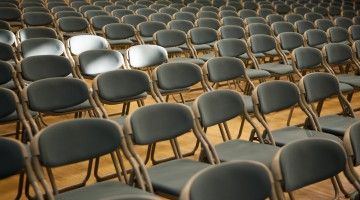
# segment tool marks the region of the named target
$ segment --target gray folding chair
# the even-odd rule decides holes
[[[184,20],[173,20],[169,22],[168,23],[168,28],[171,29],[183,31],[184,33],[188,33],[189,30],[193,28],[194,28],[194,24],[190,21]]]
[[[157,11],[153,9],[149,8],[140,8],[136,10],[135,13],[141,15],[142,15],[148,18],[151,14],[156,13],[157,13]]]
[[[137,163],[127,148],[125,143],[123,134],[120,126],[113,122],[102,119],[79,119],[63,122],[59,122],[39,132],[31,145],[31,149],[34,156],[34,169],[44,188],[48,199],[105,199],[116,195],[123,196],[139,194],[154,197],[154,195],[145,191],[147,189],[152,193],[152,189],[147,178],[146,171],[143,171],[144,167],[141,163]],[[82,184],[76,185],[68,191],[62,191],[56,186],[53,168],[62,167],[71,164],[75,164],[86,161],[90,162],[90,167],[86,175],[91,176],[91,167],[93,159],[111,154],[112,162],[115,168],[117,180],[100,182],[85,186],[88,179],[87,176]],[[123,152],[124,157],[129,161],[135,179],[130,182],[124,173],[125,170],[120,152]],[[50,185],[47,181],[43,172],[43,166],[47,170],[50,181]],[[139,185],[138,189],[127,184],[132,184],[135,182]]]
[[[306,13],[304,16],[305,20],[307,20],[313,23],[317,20],[319,19],[323,19],[325,17],[321,15],[321,14],[313,12],[308,12],[310,13]]]
[[[245,27],[243,20],[239,17],[233,16],[228,16],[230,17],[225,17],[221,19],[222,26],[223,25],[233,25],[243,27]]]
[[[166,7],[159,9],[159,13],[164,13],[168,14],[172,16],[177,12],[180,11],[178,9],[171,7]]]
[[[271,9],[263,8],[262,8],[257,11],[257,12],[259,16],[264,18],[265,20],[267,17],[268,16],[276,13]]]
[[[113,16],[95,16],[90,19],[90,21],[91,27],[94,34],[101,35],[103,35],[103,33],[102,31],[104,26],[109,25],[107,24],[119,23],[120,21],[119,19]]]
[[[334,21],[335,26],[338,26],[346,29],[347,30],[352,24],[353,26],[353,23],[351,19],[344,17],[336,17]]]
[[[77,17],[63,17],[57,20],[57,31],[60,37],[64,42],[69,38],[73,36],[84,34],[88,34],[91,33],[90,26],[88,22],[85,18]]]
[[[196,15],[196,16],[198,19],[203,18],[209,18],[216,19],[216,21],[219,17],[217,13],[217,12],[210,11],[206,11],[200,10]]]
[[[16,37],[14,33],[8,30],[2,29],[0,29],[0,42],[6,44],[10,46],[15,47],[17,46],[17,42]]]
[[[129,15],[135,14],[134,13],[134,11],[127,9],[116,9],[112,11],[111,14],[111,15],[116,17],[120,19],[124,16]]]
[[[12,27],[23,27],[23,24],[21,18],[21,12],[18,8],[6,7],[0,7],[0,20],[3,20],[8,22],[11,26]]]
[[[239,197],[246,199],[264,199],[268,198],[277,200],[275,190],[273,187],[273,179],[270,171],[263,165],[257,162],[245,161],[235,161],[204,169],[196,174],[187,182],[185,187],[182,191],[180,199],[183,200],[195,200],[206,199],[210,200],[225,199],[232,200],[239,199]],[[222,184],[218,184],[220,181]]]
[[[307,20],[300,20],[296,22],[295,23],[295,27],[298,33],[305,35],[305,33],[308,29],[309,30],[315,29],[315,27],[313,23]]]
[[[25,25],[30,27],[33,26],[43,26],[54,27],[54,20],[51,14],[42,12],[27,12],[22,15],[22,19]]]
[[[238,13],[240,18],[245,19],[248,17],[256,17],[258,16],[256,12],[256,11],[248,9],[241,9]]]
[[[285,21],[284,17],[280,15],[276,14],[271,14],[267,16],[266,19],[267,21],[270,25],[276,22],[278,22]]]
[[[350,44],[349,39],[349,37],[348,30],[341,27],[332,27],[327,30],[327,34],[331,43],[339,43],[348,45]]]
[[[320,49],[321,49],[329,42],[327,37],[326,32],[323,31],[318,29],[310,29],[304,32],[305,45],[306,44],[307,46],[314,47]]]
[[[209,18],[199,18],[195,21],[195,25],[198,27],[202,27],[211,28],[215,30],[218,30],[220,27],[221,26],[219,21],[217,19]]]
[[[113,50],[114,49],[118,50],[123,54],[125,54],[125,50],[131,46],[134,45],[138,44],[138,41],[135,34],[135,30],[133,26],[128,24],[118,23],[113,23],[107,25],[103,27],[103,32],[104,36],[107,40]]]
[[[154,42],[154,34],[158,31],[167,29],[166,28],[166,24],[162,23],[163,22],[148,21],[146,22],[142,22],[137,25],[137,30],[138,30],[137,34],[140,42],[142,44],[153,44]]]
[[[294,50],[300,47],[304,46],[304,39],[302,35],[298,33],[294,32],[282,32],[284,33],[280,33],[277,37],[277,39],[279,46],[280,50],[286,55],[287,55],[291,54]]]
[[[169,15],[165,13],[154,13],[149,16],[149,21],[160,22],[165,23],[163,24],[168,24],[168,21],[169,23],[172,19],[173,18]]]
[[[318,29],[325,31],[325,32],[330,28],[334,26],[333,22],[329,19],[317,19],[315,22],[315,27]]]
[[[246,32],[248,37],[259,34],[264,35],[273,35],[272,31],[269,25],[260,23],[253,23],[255,24],[250,24],[245,27]]]
[[[304,17],[301,15],[293,13],[285,15],[285,19],[286,21],[291,23],[295,25],[296,22],[302,20],[304,20]]]

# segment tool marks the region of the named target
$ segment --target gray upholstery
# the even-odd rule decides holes
[[[13,76],[12,72],[12,68],[11,64],[10,64],[7,62],[0,60],[0,75],[1,73],[0,80],[0,85],[5,84],[11,81],[12,81],[12,76]]]
[[[53,29],[45,27],[30,27],[26,28],[19,30],[19,36],[20,42],[21,42],[28,39],[37,38],[50,38],[57,39],[57,35],[55,31]]]
[[[48,25],[52,24],[53,20],[51,15],[49,13],[39,12],[27,12],[29,13],[24,13],[22,17],[23,17],[23,19],[24,23],[30,26],[41,26]]]
[[[245,74],[245,68],[244,64],[240,59],[231,57],[219,57],[217,58],[213,58],[207,61],[206,65],[208,73],[208,77],[209,81],[214,82],[219,82],[232,80],[240,78],[244,78]]]
[[[16,38],[14,34],[13,32],[12,34],[12,32],[8,30],[0,29],[0,42],[3,43],[7,44],[8,45],[13,45],[15,42]]]
[[[353,46],[355,50],[355,53],[354,51],[356,58],[358,58],[359,60],[360,56],[360,41],[354,41],[353,44]]]
[[[97,6],[99,6],[105,8],[106,6],[113,5],[113,3],[112,2],[102,1],[99,1],[92,3]]]
[[[351,19],[344,17],[336,17],[334,21],[335,25],[343,28],[348,29],[352,24],[353,26],[353,23]]]
[[[150,15],[149,18],[150,21],[154,21],[161,22],[165,24],[166,24],[172,20],[172,17],[169,15],[165,13],[154,13]]]
[[[38,56],[34,56],[28,57],[22,60],[20,65],[22,78],[27,81],[35,81],[47,78],[54,77],[65,77],[71,74],[72,72],[72,66],[70,62],[67,58],[61,56],[51,55],[42,55]]]
[[[328,29],[327,32],[329,36],[330,42],[335,43],[342,43],[344,42],[348,44],[348,36],[349,38],[348,32],[347,30],[341,27],[332,27]]]
[[[85,83],[78,79],[64,78],[50,78],[36,81],[29,85],[27,88],[28,103],[31,110],[43,112],[49,112],[70,107],[75,106],[84,102],[89,99],[89,94],[88,89]]]
[[[320,3],[319,6],[314,7],[312,8],[312,12],[318,13],[324,16],[328,16],[328,10],[324,7],[320,6]]]
[[[327,62],[330,64],[340,64],[349,60],[352,59],[352,50],[350,46],[343,44],[330,43],[326,45],[325,44],[324,49],[325,49]]]
[[[156,10],[149,8],[140,8],[136,10],[136,14],[142,15],[146,17],[148,17],[152,14],[157,12]]]
[[[304,15],[305,19],[314,23],[315,21],[319,19],[323,19],[324,18],[321,14],[313,12],[309,12]]]
[[[78,55],[85,51],[97,49],[107,49],[109,45],[106,39],[102,37],[94,35],[77,35],[79,36],[74,36],[69,39],[68,40],[68,44],[70,48],[71,53],[75,55]],[[84,41],[87,41],[85,44]]]
[[[101,10],[103,9],[99,6],[91,5],[84,5],[80,7],[79,8],[79,13],[80,11],[83,15],[86,11],[93,10]]]
[[[120,52],[112,50],[105,49],[102,49],[98,50],[91,50],[83,52],[79,55],[79,64],[82,75],[83,74],[86,76],[91,76],[93,77],[101,73],[114,70],[121,68],[123,68],[124,64],[124,60],[122,55]]]
[[[161,22],[150,21],[146,22],[141,22],[138,26],[137,28],[141,37],[150,37],[152,41],[153,37],[152,39],[154,33],[160,30],[162,30],[166,29],[166,25],[163,23]]]
[[[285,33],[280,33],[278,36],[279,41],[280,39],[280,45],[282,50],[286,50],[291,51],[295,49],[304,45],[304,40],[302,35],[298,33],[292,32],[283,32]]]
[[[180,30],[186,33],[193,28],[194,28],[194,24],[190,21],[182,20],[173,20],[169,22],[168,25],[170,29]]]
[[[293,24],[292,24],[289,22],[276,22],[271,25],[271,26],[275,34],[275,35],[279,35],[280,33],[289,32],[294,32],[294,28]]]
[[[347,128],[348,128],[353,124],[359,121],[358,119],[345,116],[337,115],[328,115],[326,116],[322,116],[318,118],[319,123],[322,131],[333,134],[338,136],[343,137]]]
[[[357,88],[360,87],[360,76],[355,75],[351,74],[339,74],[341,75],[337,75],[337,77],[340,83],[343,83],[348,84]],[[341,90],[341,85],[340,88]],[[343,92],[342,89],[341,91]]]
[[[217,13],[216,13],[212,11],[204,11],[202,10],[200,11],[196,14],[197,18],[207,18],[218,19],[218,17]]]
[[[351,25],[353,26],[349,27],[349,33],[353,41],[354,40],[360,40],[360,25]]]
[[[136,199],[145,200],[153,200],[157,199],[154,195],[134,187],[131,187],[125,184],[118,181],[104,181],[106,182],[101,182],[85,187],[83,187],[63,193],[61,193],[55,196],[55,200],[63,200],[80,199],[95,200],[99,199],[114,200]]]
[[[171,47],[177,47],[181,45],[186,44],[186,35],[183,31],[177,30],[159,30],[154,36],[156,40],[156,43],[161,46],[166,48]]]
[[[53,8],[52,7],[51,12],[55,14],[59,12],[66,11],[76,11],[76,9],[68,6],[57,6]]]
[[[309,29],[311,30],[307,30],[304,34],[307,39],[307,44],[312,47],[316,47],[320,45],[323,45],[328,42],[327,36],[325,32],[321,30],[317,29]]]
[[[308,8],[304,7],[298,7],[294,9],[294,13],[299,14],[304,16],[305,14],[310,12],[312,11]]]
[[[326,73],[311,73],[303,77],[304,88],[306,92],[306,101],[310,103],[319,101],[332,96],[334,95],[338,95],[340,91],[339,90],[339,85],[338,81],[336,77],[330,74]]]
[[[231,10],[223,10],[219,12],[219,16],[222,17],[220,18],[232,16],[237,17],[238,16],[236,12],[237,11]]]
[[[289,14],[285,16],[285,19],[286,21],[291,23],[295,25],[296,22],[304,19],[305,18],[301,15],[293,13],[294,14]]]
[[[202,78],[201,70],[199,66],[195,64],[191,63],[164,63],[156,68],[156,73],[157,81],[159,89],[166,90],[171,90],[182,89],[190,87],[200,82]]]
[[[322,56],[321,51],[315,48],[311,47],[299,47],[293,51],[293,55],[295,56],[296,60],[296,66],[300,71],[303,70],[307,69],[316,68],[322,65]]]
[[[57,19],[59,19],[65,17],[80,17],[81,19],[82,15],[82,14],[76,11],[60,11],[55,14],[55,15]],[[62,25],[65,26],[66,28],[66,25]]]
[[[237,26],[244,27],[244,23],[242,19],[240,17],[230,16],[229,17],[225,17],[221,19],[221,20],[224,26],[225,25],[233,25]]]
[[[11,29],[10,24],[7,22],[3,20],[0,20],[0,29],[9,30],[10,32]]]
[[[121,21],[124,23],[132,25],[133,27],[137,27],[137,26],[139,23],[147,21],[147,18],[145,16],[133,14],[129,14],[131,15],[126,15],[121,18]]]
[[[252,69],[248,68],[244,70],[246,71],[246,73],[250,79],[254,79],[261,78],[269,77],[271,75],[268,71],[259,69]]]
[[[9,90],[4,88],[0,88],[0,104],[2,108],[0,112],[0,118],[3,118],[8,116],[14,112],[16,111],[16,103],[13,95],[15,95]]]
[[[339,16],[341,13],[341,7],[337,6],[331,6],[331,4],[328,8],[329,14],[330,16],[335,17]]]
[[[136,3],[136,4],[140,5],[139,4],[147,6],[149,6],[154,2],[147,0],[137,0]]]
[[[146,67],[150,67],[161,64],[167,61],[168,57],[168,55],[166,49],[162,47],[155,45],[136,45],[138,46],[133,46],[128,49],[127,52],[127,58],[131,67],[138,68]],[[143,56],[146,55],[146,57]]]
[[[346,155],[341,145],[329,140],[319,139],[309,139],[307,140],[303,140],[297,141],[285,146],[280,152],[280,166],[282,173],[282,186],[285,191],[292,191],[313,183],[315,183],[334,176],[345,169],[346,161]]]
[[[244,19],[244,21],[247,25],[255,23],[267,24],[264,18],[262,17],[248,17]]]
[[[352,126],[348,129],[348,133],[349,135],[351,148],[353,152],[352,162],[353,162],[355,166],[358,166],[360,163],[360,149],[359,140],[360,142],[359,133],[359,127],[360,123],[358,122],[351,125]]]
[[[213,200],[223,199],[232,200],[239,199],[240,196],[243,199],[265,199],[271,196],[272,190],[272,184],[269,172],[268,172],[264,166],[254,162],[242,161],[244,162],[231,162],[208,168],[196,174],[195,178],[190,182],[189,193],[189,199],[194,200],[198,200],[202,199]]]
[[[184,7],[180,9],[180,11],[185,12],[189,12],[194,14],[195,16],[196,14],[199,10],[198,8],[194,7],[186,6],[188,7]]]
[[[179,11],[178,9],[170,7],[166,7],[159,9],[159,13],[164,13],[168,14],[172,16],[174,14]]]
[[[255,53],[263,53],[267,52],[276,48],[276,44],[275,40],[272,36],[268,35],[260,34],[256,34],[258,35],[252,35],[249,39],[251,47],[250,47],[252,52]],[[253,23],[252,25],[254,25]]]
[[[268,81],[270,82],[265,82],[257,86],[257,94],[259,106],[260,111],[265,114],[278,111],[289,108],[293,106],[298,104],[300,100],[299,91],[296,85],[290,82],[282,81]],[[280,97],[286,97],[284,98],[278,98]]]
[[[7,61],[12,61],[15,57],[14,52],[12,46],[8,45],[9,44],[1,43],[0,41],[0,50],[1,48],[0,55],[0,60]]]
[[[271,24],[276,22],[285,21],[284,17],[278,14],[271,14],[267,16],[266,19],[269,23],[271,26]]]
[[[58,26],[61,31],[66,32],[78,32],[85,31],[88,27],[89,25],[86,19],[79,17],[63,17],[59,19],[58,20]]]
[[[217,40],[217,32],[213,29],[206,27],[196,27],[198,28],[194,28],[189,31],[189,35],[191,39],[191,42],[196,45],[205,44],[207,44],[213,42]]]
[[[200,18],[196,20],[196,23],[198,27],[205,27],[210,28],[215,30],[219,30],[217,29],[221,27],[220,23],[217,19],[209,18]]]
[[[206,5],[202,6],[200,10],[203,11],[210,11],[216,13],[220,12],[219,11],[219,9],[217,7],[213,6],[204,6]]]
[[[109,13],[105,12],[107,11],[101,10],[89,10],[85,12],[84,15],[88,20],[92,20],[90,19],[96,16],[109,16]]]
[[[125,9],[115,9],[117,10],[113,10],[111,13],[111,15],[116,17],[120,19],[124,16],[126,15],[130,15],[135,13],[131,10]]]
[[[91,19],[92,25],[95,30],[102,30],[103,27],[108,24],[114,23],[118,23],[120,22],[118,18],[111,16],[96,16],[92,18]]]
[[[258,16],[256,12],[256,11],[248,9],[241,9],[238,13],[240,17],[240,18],[244,19],[248,17],[254,17]]]
[[[4,179],[13,175],[15,175],[21,173],[24,168],[25,164],[23,155],[22,150],[17,142],[14,141],[6,138],[1,137],[0,140],[0,162],[2,163],[0,166],[0,179]],[[2,94],[4,89],[0,89],[0,94]]]
[[[105,6],[104,9],[106,12],[111,13],[113,13],[111,12],[117,9],[125,9],[125,6],[119,5],[107,5],[109,6]]]
[[[105,72],[98,76],[97,81],[98,88],[99,92],[99,97],[104,100],[110,102],[120,102],[126,100],[133,99],[138,97],[145,96],[143,94],[150,91],[150,84],[149,77],[145,73],[133,70],[115,70],[117,71]]]
[[[318,29],[325,31],[326,31],[330,28],[334,26],[333,22],[329,19],[318,19],[315,21],[315,25],[317,28]]]
[[[249,24],[246,29],[247,29],[248,32],[250,36],[261,34],[264,35],[270,35],[272,34],[271,31],[270,27],[266,24],[256,23],[252,24]]]
[[[176,196],[179,196],[183,188],[188,180],[198,172],[211,165],[204,163],[188,159],[182,159],[180,160],[176,160],[170,161],[157,165],[155,165],[148,169],[148,171],[154,190]]]
[[[115,124],[109,121],[101,119],[76,119],[74,120],[66,121],[54,124],[43,130],[38,137],[39,158],[43,166],[50,167],[55,167],[83,161],[98,157],[112,152],[119,148],[121,139],[118,126]],[[77,153],[74,153],[75,149]]]
[[[164,7],[166,7],[166,5],[157,3],[154,3],[150,5],[149,8],[159,11],[158,10]],[[164,14],[166,13],[161,13]]]
[[[176,57],[174,58],[170,58],[169,61],[170,62],[174,63],[178,62],[182,63],[186,62],[184,63],[193,63],[197,65],[201,66],[206,62],[201,59],[193,58],[180,57]]]
[[[47,8],[41,7],[27,7],[23,9],[23,13],[36,12],[50,13],[49,12],[49,10]]]
[[[274,10],[272,9],[266,8],[262,8],[258,10],[258,12],[259,16],[264,18],[265,20],[267,16],[274,14]]]
[[[107,39],[114,40],[121,40],[128,39],[135,36],[135,32],[134,28],[130,25],[129,24],[113,23],[114,24],[109,24],[104,27],[104,32],[106,36]]]
[[[245,30],[241,27],[233,25],[226,25],[221,27],[220,27],[219,31],[222,39],[230,38],[234,38],[241,39],[245,38]]]
[[[297,30],[298,33],[303,34],[308,30],[311,30],[315,28],[314,24],[312,22],[305,20],[300,20],[296,22],[295,21],[295,26]],[[317,30],[320,31],[322,30]]]
[[[135,144],[151,144],[155,142],[167,140],[177,137],[184,134],[189,131],[193,128],[193,119],[192,114],[188,107],[184,105],[180,104],[168,103],[162,103],[158,104],[155,104],[139,108],[133,112],[129,120],[132,126],[132,130],[133,140]],[[153,182],[155,180],[151,178]]]
[[[31,56],[42,55],[57,55],[59,56],[63,54],[65,49],[64,45],[60,40],[49,38],[34,38],[23,41],[20,45],[21,45],[22,57],[26,58]]]
[[[280,14],[284,14],[282,15],[289,13],[291,10],[290,6],[285,4],[276,4],[275,7],[275,11]]]
[[[238,57],[242,55],[247,54],[246,44],[245,41],[244,41],[240,39],[223,39],[216,42],[216,46],[220,55],[220,56],[227,57]]]
[[[193,24],[195,21],[196,17],[193,13],[189,12],[186,12],[183,11],[175,13],[173,17],[174,17],[175,20],[184,20],[191,21]]]
[[[6,7],[1,7],[0,10],[0,19],[6,21],[10,22],[13,21],[20,21],[21,15],[21,14],[20,10],[16,8]]]

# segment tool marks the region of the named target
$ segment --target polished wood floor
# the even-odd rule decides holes
[[[320,183],[300,189],[294,193],[297,199],[332,199],[334,192],[329,179]],[[77,165],[73,165],[57,169],[55,171],[57,182],[59,188],[71,184],[81,181],[86,171],[86,163],[82,163]],[[17,177],[13,177],[0,181],[0,200],[13,199],[17,190]],[[273,128],[285,126],[286,121],[289,111],[285,111],[283,112],[276,113],[268,115],[268,120]],[[195,143],[194,137],[189,133],[181,137],[180,141],[181,147],[183,152],[191,151]],[[325,103],[323,113],[335,113],[340,111],[340,108],[337,103],[337,99],[331,99]],[[157,146],[157,154],[158,158],[164,157],[171,155],[170,146],[168,143],[162,143]],[[222,141],[221,137],[216,126],[208,130],[208,136],[214,144],[219,143]],[[105,174],[113,172],[114,170],[109,158],[103,158],[101,166],[101,173]],[[240,122],[240,118],[235,118],[229,123],[229,127],[232,133],[234,139],[237,135]],[[298,107],[296,108],[292,122],[292,124],[302,123],[304,120],[304,116]],[[353,107],[360,107],[360,94],[355,94],[352,101]],[[122,111],[120,106],[106,106],[107,110],[111,113]],[[243,132],[242,139],[248,139],[250,130],[250,128],[247,123]],[[14,130],[14,126],[0,126],[0,133],[2,133]],[[60,118],[51,117],[46,119],[48,123],[64,120],[63,116]],[[146,149],[145,147],[137,147],[137,152],[144,158]],[[353,189],[345,179],[341,176],[347,190],[352,191]],[[155,102],[149,98],[145,101],[147,105]],[[137,106],[136,103],[132,104],[131,111],[135,110]],[[197,160],[198,152],[193,158]],[[194,95],[200,95],[199,91]],[[94,182],[92,178],[89,183]],[[65,118],[72,118],[70,115]]]

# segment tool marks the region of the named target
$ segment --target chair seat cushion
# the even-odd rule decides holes
[[[0,118],[0,123],[4,123],[11,122],[19,120],[19,118],[16,111],[13,112],[7,116],[2,118]],[[36,117],[38,114],[37,112],[31,111],[30,112],[30,113],[32,117]]]
[[[266,63],[264,64],[260,64],[259,67],[261,69],[268,71],[268,72],[282,75],[289,74],[293,72],[293,69],[291,65],[288,65],[276,63]]]
[[[91,200],[106,199],[107,197],[111,197],[115,196],[120,197],[124,195],[125,197],[129,195],[137,194],[153,196],[155,196],[142,190],[125,184],[117,181],[107,181],[103,182],[100,182],[89,186],[83,187],[56,195],[55,199],[58,200],[67,200],[82,199]]]
[[[248,113],[253,113],[254,111],[254,107],[252,99],[252,97],[247,95],[242,95],[243,101],[244,99],[245,107]]]
[[[246,69],[246,73],[250,79],[251,79],[263,78],[268,77],[272,75],[267,71],[259,69]]]
[[[143,37],[141,38],[144,42],[145,43],[150,43],[154,41],[154,38],[152,37]]]
[[[166,47],[168,48],[164,48],[166,49],[168,53],[179,53],[183,52],[183,49],[179,47]]]
[[[11,90],[15,90],[16,89],[16,85],[15,85],[14,81],[10,80],[12,81],[6,82],[8,83],[2,84],[0,86],[2,88],[6,88]]]
[[[250,58],[247,53],[245,53],[239,56],[239,57],[243,59],[250,59]],[[264,57],[264,54],[260,53],[255,53],[253,54],[256,58],[263,57]]]
[[[203,169],[211,165],[204,163],[188,159],[178,159],[159,164],[148,168],[148,171],[154,190],[164,193],[176,196],[179,196],[182,189],[186,183],[194,174]]]
[[[238,160],[251,160],[260,162],[264,164],[269,167],[271,166],[271,162],[274,155],[280,148],[272,145],[256,143],[248,141],[240,140],[232,140],[216,145],[215,144],[215,149],[218,155],[221,162],[233,161]]]
[[[342,75],[338,75],[337,78],[338,78],[340,82],[348,84],[355,87],[360,87],[360,76],[348,74],[340,74]]]
[[[111,45],[130,45],[134,44],[133,40],[129,39],[112,40],[111,40],[109,38],[108,41],[110,44]]]
[[[337,115],[326,115],[328,116],[323,116],[318,118],[319,123],[322,131],[328,133],[329,133],[343,137],[347,128],[349,128],[352,124],[357,122],[359,121],[358,119],[345,116]]]
[[[207,53],[209,54],[206,54],[198,56],[198,58],[203,60],[206,61],[210,60],[210,59],[215,57],[216,56],[212,53]]]
[[[277,146],[283,146],[289,143],[297,140],[301,140],[311,138],[324,138],[328,139],[333,140],[340,143],[342,142],[339,138],[333,135],[325,133],[307,129],[302,128],[294,126],[291,126],[272,131],[272,135]]]
[[[127,116],[119,116],[111,118],[111,120],[115,121],[117,123],[122,126],[125,125],[125,120]]]
[[[354,89],[351,85],[344,83],[340,82],[339,84],[339,88],[342,93],[344,93],[353,92],[354,90]]]
[[[197,50],[207,50],[212,48],[210,45],[206,44],[201,44],[197,45],[193,45],[196,51]]]
[[[205,63],[202,59],[192,58],[181,57],[177,57],[175,58],[171,58],[170,57],[169,62],[178,62],[193,63],[201,66],[202,65]]]

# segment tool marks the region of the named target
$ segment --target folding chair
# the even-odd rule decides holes
[[[193,50],[196,56],[196,58],[199,58],[205,61],[215,56],[214,47],[214,43],[217,41],[218,37],[216,30],[206,27],[197,27],[190,30],[189,30],[188,34],[191,47]]]
[[[107,40],[113,50],[114,49],[118,50],[123,54],[125,54],[125,50],[131,46],[134,45],[138,44],[138,41],[135,34],[135,30],[133,26],[128,24],[117,23],[113,23],[111,24],[105,25],[103,28],[103,32],[104,36]]]
[[[315,20],[315,27],[318,29],[325,31],[325,32],[330,28],[334,26],[333,22],[329,19],[319,19]]]

